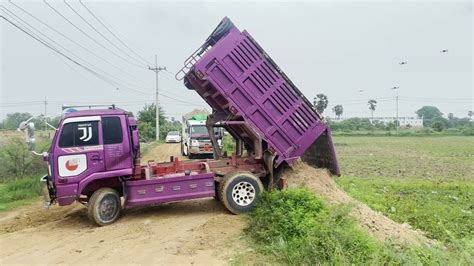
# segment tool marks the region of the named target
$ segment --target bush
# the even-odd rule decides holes
[[[29,152],[27,145],[23,141],[18,138],[14,138],[6,145],[1,147],[0,156],[0,161],[2,162],[0,165],[0,180],[3,179],[20,177],[26,175],[38,174],[47,170],[46,165],[42,160],[41,156],[34,155],[30,150]],[[38,150],[42,151],[47,150],[49,146],[49,142],[44,142],[38,143]]]
[[[276,191],[269,193],[264,193],[255,211],[249,215],[249,225],[247,232],[256,242],[263,252],[273,254],[278,261],[291,264],[313,264],[330,263],[341,264],[362,263],[370,261],[377,248],[375,242],[356,227],[352,220],[348,218],[348,207],[341,206],[331,209],[327,208],[323,202],[306,189],[289,189],[282,191]]]

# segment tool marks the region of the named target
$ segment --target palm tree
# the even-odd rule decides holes
[[[377,102],[375,99],[370,99],[368,102],[369,109],[371,110],[371,115],[373,121],[373,114],[376,108]]]
[[[327,108],[328,104],[328,98],[326,95],[322,94],[317,94],[315,98],[314,99],[313,103],[318,113],[322,114],[325,109]]]
[[[338,120],[339,120],[341,115],[342,115],[343,111],[343,106],[341,105],[337,105],[335,106],[334,106],[332,110],[333,110],[333,111],[336,115]]]

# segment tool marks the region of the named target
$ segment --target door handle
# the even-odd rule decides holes
[[[91,161],[101,161],[102,159],[103,158],[98,155],[94,155],[92,156],[91,157]]]

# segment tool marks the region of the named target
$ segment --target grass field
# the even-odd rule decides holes
[[[407,223],[416,228],[424,231],[428,237],[439,240],[449,248],[474,255],[474,162],[474,137],[453,136],[437,137],[349,137],[337,136],[335,140],[338,157],[342,171],[342,176],[337,179],[337,183],[352,196],[384,214],[392,219],[401,223]]]
[[[40,177],[38,176],[28,176],[25,177],[9,180],[0,184],[0,211],[5,211],[13,209],[19,206],[25,205],[30,203],[38,199],[41,194],[41,186],[39,181]]]

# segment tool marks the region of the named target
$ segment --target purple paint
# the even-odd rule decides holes
[[[312,105],[251,36],[247,31],[240,32],[228,18],[224,18],[215,31],[217,37],[210,36],[197,55],[200,57],[189,70],[185,77],[187,88],[195,89],[206,102],[213,108],[214,112],[222,112],[228,115],[240,116],[275,152],[278,157],[276,161],[277,165],[284,161],[290,165],[296,159],[304,154],[317,139],[326,135],[327,141],[319,146],[324,152],[320,161],[326,161],[327,165],[321,165],[330,169],[335,174],[339,175],[339,170],[329,130],[322,118],[314,109]],[[242,129],[231,122],[227,122],[238,134],[242,133]]]
[[[205,173],[202,174],[154,179],[155,180],[149,180],[129,181],[126,183],[127,187],[127,205],[132,206],[168,202],[193,199],[197,198],[210,197],[214,196],[215,191],[214,184],[214,173]]]

